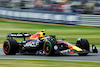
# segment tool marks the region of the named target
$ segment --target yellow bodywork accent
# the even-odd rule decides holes
[[[82,51],[82,49],[76,46],[73,46],[72,48],[77,51]]]
[[[40,32],[40,37],[43,37],[47,34],[45,32]],[[45,35],[42,34],[45,33]]]
[[[45,39],[46,33],[44,32],[40,32],[40,37],[42,37],[41,40]],[[45,33],[45,35],[42,34]]]
[[[43,53],[45,53],[44,50]]]

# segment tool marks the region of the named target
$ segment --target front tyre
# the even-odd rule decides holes
[[[81,39],[77,41],[76,46],[84,50],[85,48],[86,51],[90,51],[90,48],[88,40],[84,39]],[[79,56],[85,56],[89,53],[79,53]]]
[[[15,55],[18,50],[18,45],[16,40],[12,39],[7,39],[6,41],[5,39],[3,46],[3,50],[6,55]]]

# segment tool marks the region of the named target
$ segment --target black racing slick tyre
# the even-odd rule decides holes
[[[7,39],[6,41],[5,39],[3,46],[3,50],[6,55],[15,55],[18,50],[18,45],[16,40],[12,39]]]
[[[43,46],[44,54],[48,56],[53,55],[54,55],[54,45],[57,43],[55,41],[51,40],[52,41],[48,40],[46,41],[45,41]]]
[[[82,49],[84,50],[85,48],[86,51],[90,51],[90,48],[89,43],[86,39],[82,39],[79,41],[77,41],[76,46],[77,46]],[[79,53],[80,56],[84,56],[88,54],[89,53]]]

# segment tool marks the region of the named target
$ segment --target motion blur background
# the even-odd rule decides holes
[[[0,0],[0,17],[3,18],[11,19],[20,20],[34,21],[43,22],[55,23],[75,25],[88,26],[95,26],[100,27],[100,0]]]
[[[52,11],[65,12],[70,12],[81,13],[84,14],[82,13],[89,14],[96,14],[94,13],[99,14],[100,10],[100,0],[0,0],[0,7],[4,7],[16,9],[27,9],[42,10]]]

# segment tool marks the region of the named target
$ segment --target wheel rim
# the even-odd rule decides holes
[[[8,53],[9,51],[9,46],[8,42],[4,42],[3,49],[4,53]]]
[[[50,46],[49,42],[46,42],[44,45],[44,50],[45,54],[50,54],[51,49]]]

